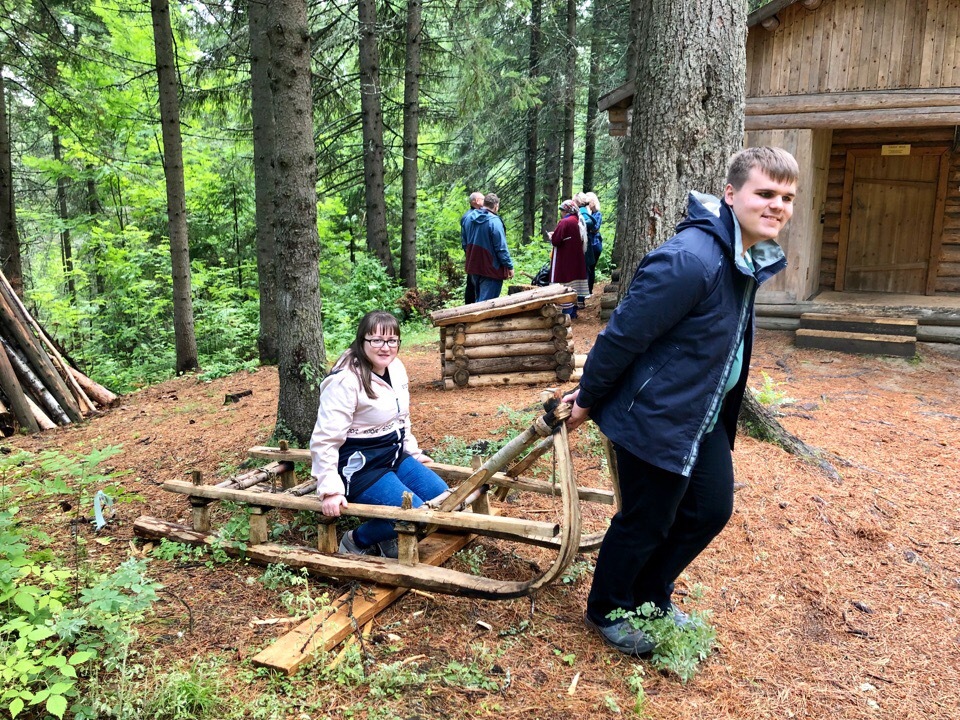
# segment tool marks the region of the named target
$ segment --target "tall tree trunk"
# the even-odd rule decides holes
[[[74,275],[74,266],[71,241],[71,235],[68,225],[67,193],[69,181],[64,175],[59,174],[57,180],[56,201],[58,218],[61,222],[60,238],[61,244],[61,254],[63,271],[67,282],[67,288],[70,302],[76,304],[76,291]],[[59,166],[62,162],[62,148],[58,128],[51,126],[53,155],[55,161]]]
[[[249,3],[249,28],[251,88],[251,108],[253,128],[256,226],[257,268],[259,292],[259,314],[258,353],[261,364],[272,365],[278,363],[278,330],[275,275],[275,235],[272,191],[274,184],[275,127],[269,75],[270,59],[270,45],[267,35],[267,3],[256,0]]]
[[[553,231],[558,221],[559,203],[562,127],[558,119],[558,113],[548,111],[544,119],[544,154],[543,193],[541,209],[541,235]],[[551,82],[558,82],[556,78]]]
[[[417,288],[416,243],[417,217],[418,147],[419,117],[420,68],[421,62],[422,0],[407,0],[406,60],[404,88],[402,198],[400,276],[404,285],[409,288]]]
[[[527,141],[524,162],[525,169],[522,214],[522,244],[528,244],[535,234],[538,146],[538,116],[542,103],[538,100],[527,112]],[[529,68],[528,73],[531,83],[535,83],[539,76],[542,9],[542,0],[532,0],[531,8],[530,29]]]
[[[312,120],[311,53],[306,0],[272,0],[268,5],[267,27],[270,44],[270,75],[275,131],[275,174],[274,207],[276,252],[275,272],[279,365],[279,394],[275,435],[294,439],[306,447],[315,422],[319,398],[319,384],[325,373],[326,363],[320,311],[319,274],[319,241],[317,233],[316,158]]]
[[[4,64],[0,63],[0,268],[18,296],[23,297],[23,281],[20,248],[16,219],[15,198],[12,169],[11,136],[6,107],[4,79],[2,72]]]
[[[376,0],[358,0],[359,42],[359,59],[361,90],[361,111],[366,208],[367,249],[384,265],[389,275],[394,276],[395,270],[387,233],[384,179],[384,152],[377,26]]]
[[[715,193],[722,191],[726,162],[731,153],[741,146],[743,130],[746,25],[744,4],[738,0],[705,0],[701,2],[656,3],[649,0],[639,14],[636,38],[637,77],[645,80],[637,84],[632,107],[632,126],[625,153],[625,175],[629,189],[618,214],[632,220],[626,226],[622,251],[621,297],[626,292],[628,281],[643,255],[669,238],[685,212],[687,193],[693,189]]]
[[[629,179],[625,159],[621,164],[619,173],[620,181],[618,189],[617,207],[618,208],[614,243],[611,253],[611,260],[616,266],[621,268],[622,285],[627,282],[632,270],[623,265],[623,248],[627,229],[630,223],[628,217],[624,211],[627,196],[629,192]],[[629,11],[628,43],[626,63],[626,82],[635,82],[637,75],[638,58],[637,45],[637,35],[640,24],[640,15],[649,5],[650,0],[630,0]],[[628,134],[630,125],[628,121]]]
[[[192,301],[190,259],[186,217],[184,172],[182,154],[177,72],[176,68],[168,0],[151,0],[151,7],[158,79],[163,146],[163,162],[166,185],[168,228],[172,266],[174,321],[176,352],[176,372],[181,373],[197,369],[198,365]]]
[[[567,24],[566,47],[567,58],[566,75],[564,82],[564,140],[563,144],[562,195],[564,199],[571,198],[574,193],[574,153],[576,110],[576,99],[577,85],[576,80],[577,58],[576,33],[576,0],[567,0],[566,20]]]
[[[99,199],[96,181],[93,176],[93,166],[88,164],[85,169],[87,174],[86,185],[87,209],[92,221],[102,212],[102,207]],[[96,296],[102,295],[104,288],[104,280],[101,269],[100,260],[102,241],[98,238],[94,239],[92,251],[94,280],[93,289]]]
[[[603,38],[607,29],[605,19],[605,0],[595,0],[591,19],[590,58],[588,88],[587,111],[584,140],[583,177],[583,191],[594,191],[594,181],[596,146],[597,133],[596,128],[597,106],[601,81],[600,70],[602,57],[604,50]]]

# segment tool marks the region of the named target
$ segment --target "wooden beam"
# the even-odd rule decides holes
[[[558,524],[514,518],[489,516],[462,512],[443,512],[423,507],[406,510],[391,506],[350,503],[341,510],[342,515],[430,524],[446,528],[463,530],[498,538],[536,544],[537,540],[554,538],[559,532]],[[293,496],[283,493],[256,492],[249,490],[238,490],[206,485],[196,486],[188,482],[174,480],[163,483],[162,488],[167,491],[194,497],[238,502],[257,507],[268,507],[310,511],[320,513],[322,504],[319,499]]]
[[[155,540],[164,538],[189,545],[208,546],[214,544],[232,557],[242,557],[258,565],[282,563],[292,568],[306,568],[308,572],[324,577],[348,578],[400,587],[417,588],[427,591],[484,599],[510,599],[524,596],[540,585],[540,577],[527,581],[499,580],[434,566],[423,561],[416,565],[403,565],[393,559],[364,555],[324,554],[312,548],[287,546],[270,543],[243,546],[239,544],[222,542],[213,533],[199,533],[185,526],[142,515],[134,524],[134,532],[138,537]],[[554,579],[552,574],[543,576],[548,582]],[[573,553],[578,552],[578,545],[573,543]],[[579,523],[575,529],[579,538]],[[552,548],[557,543],[547,543]]]
[[[768,96],[747,98],[745,112],[746,116],[769,115],[785,115],[805,113],[868,110],[884,110],[914,108],[956,107],[960,104],[960,88],[940,88],[927,90],[902,90],[843,92],[812,94]]]
[[[792,129],[799,128],[826,129],[920,127],[960,124],[960,102],[950,107],[886,109],[754,115],[745,117],[745,130]]]
[[[559,496],[560,492],[554,483],[525,478],[514,478],[499,472],[489,477],[488,484],[546,495]],[[458,484],[466,480],[473,473],[470,469],[457,466],[438,463],[432,463],[429,467],[449,483]],[[578,496],[581,501],[594,502],[605,504],[613,504],[614,495],[611,491],[595,488],[577,487]],[[544,443],[552,440],[548,437]]]
[[[635,83],[630,81],[601,96],[597,102],[597,109],[601,112],[606,111],[611,108],[620,107],[628,107],[632,104],[632,100],[635,93]]]
[[[435,311],[429,315],[435,326],[445,326],[463,322],[474,322],[486,320],[508,314],[513,314],[536,309],[548,303],[562,303],[575,301],[576,293],[561,285],[549,286],[467,305]]]

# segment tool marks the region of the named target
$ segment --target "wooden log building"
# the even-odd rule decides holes
[[[793,219],[779,239],[788,256],[789,268],[764,286],[758,298],[758,317],[799,317],[815,299],[817,311],[826,312],[831,305],[881,316],[916,317],[921,326],[920,339],[960,342],[960,0],[773,0],[748,16],[745,146],[776,145],[793,152],[801,167],[801,182]],[[627,134],[634,86],[628,83],[600,98],[599,108],[609,113],[611,135]]]
[[[578,379],[584,357],[575,355],[573,333],[570,317],[561,312],[560,303],[576,301],[576,293],[564,286],[553,285],[521,292],[478,303],[435,311],[429,317],[440,330],[441,374],[445,389],[469,386],[531,384],[555,384]]]

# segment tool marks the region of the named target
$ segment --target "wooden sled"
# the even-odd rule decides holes
[[[257,446],[249,451],[250,456],[274,461],[267,466],[216,485],[204,485],[197,473],[192,482],[170,481],[163,484],[164,490],[189,496],[193,512],[192,528],[149,517],[138,518],[133,531],[142,538],[169,540],[192,545],[215,545],[226,552],[261,564],[282,563],[320,576],[355,579],[393,586],[486,599],[507,599],[525,596],[561,577],[578,553],[598,549],[604,533],[581,534],[580,502],[597,502],[618,506],[616,491],[577,487],[564,420],[569,414],[569,405],[545,405],[547,412],[476,470],[435,463],[430,466],[453,488],[450,496],[436,508],[398,507],[350,503],[342,515],[393,520],[399,539],[399,559],[337,553],[336,519],[322,516],[320,500],[314,496],[315,481],[294,485],[292,462],[309,462],[309,450]],[[555,556],[547,569],[525,580],[505,580],[479,576],[439,566],[447,556],[431,554],[435,565],[420,561],[420,539],[439,530],[446,534],[487,536],[555,550]],[[486,487],[497,487],[501,498],[511,490],[560,496],[562,521],[558,523],[501,516],[490,504]],[[276,508],[314,512],[318,522],[318,548],[284,546],[268,542],[266,512]],[[250,542],[245,546],[221,542],[210,531],[209,504],[218,500],[228,500],[250,506]],[[522,477],[522,473],[551,448],[554,453],[556,483]],[[472,503],[472,511],[456,511],[466,498],[480,488],[479,498]],[[606,448],[615,489],[617,480],[614,455]]]

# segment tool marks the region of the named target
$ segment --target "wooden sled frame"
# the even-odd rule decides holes
[[[565,422],[570,407],[561,405],[544,415],[476,470],[437,463],[430,465],[454,490],[438,509],[369,505],[350,503],[342,515],[393,520],[399,536],[399,559],[337,553],[336,519],[321,515],[321,501],[311,494],[316,483],[293,484],[292,462],[309,462],[309,450],[259,447],[250,450],[250,456],[274,461],[271,465],[216,485],[204,485],[196,472],[192,482],[170,481],[163,484],[165,490],[189,496],[193,512],[193,528],[148,517],[140,517],[133,527],[138,536],[150,539],[166,539],[192,545],[215,545],[226,552],[261,564],[282,563],[322,576],[354,579],[407,588],[485,599],[508,599],[526,596],[560,577],[578,553],[598,549],[604,532],[581,536],[580,501],[597,502],[619,506],[615,457],[604,443],[615,491],[577,487]],[[557,554],[548,568],[538,575],[522,581],[487,578],[419,562],[418,536],[429,535],[439,528],[445,533],[469,533],[555,549]],[[473,512],[457,512],[453,509],[478,488],[497,486],[502,499],[510,489],[561,496],[562,523],[554,523],[499,516],[489,505],[488,493],[482,491],[472,506]],[[277,508],[312,511],[318,519],[318,548],[284,546],[267,542],[266,511]],[[209,531],[209,503],[225,499],[250,506],[252,513],[249,545],[219,542]],[[557,484],[520,477],[522,473],[551,448],[554,452]],[[532,446],[528,454],[505,473],[498,471]]]

